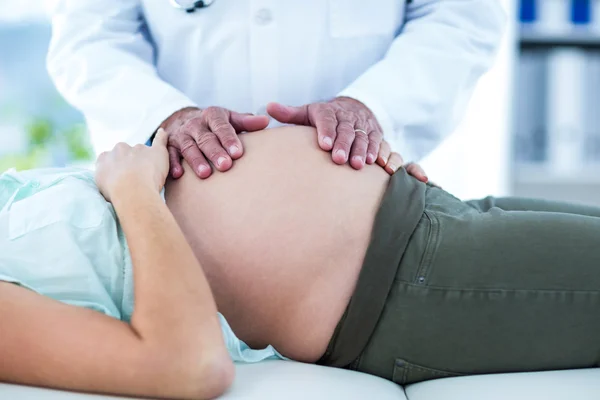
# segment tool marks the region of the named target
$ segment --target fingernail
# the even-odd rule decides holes
[[[205,165],[200,165],[198,168],[198,170],[199,174],[203,174],[207,172],[208,172],[209,168]]]
[[[354,156],[353,159],[356,163],[357,162],[362,165],[363,163],[363,158],[360,156]]]
[[[344,159],[346,159],[346,155],[345,151],[340,149],[341,150],[337,150],[336,153],[339,156]]]
[[[333,142],[331,138],[329,137],[324,137],[323,140],[323,144],[325,144],[325,145],[330,147],[331,145],[332,147]]]
[[[224,164],[226,162],[226,158],[222,156],[217,159],[217,166],[221,167],[223,163]]]
[[[230,145],[229,151],[231,155],[236,154],[240,151],[239,150],[238,146],[232,145],[231,147]]]
[[[387,165],[388,159],[387,157],[382,157],[382,159],[385,165],[386,163]]]
[[[374,161],[374,155],[372,154],[368,154],[367,157],[367,162],[369,163],[373,163]]]
[[[389,166],[388,167],[393,171],[397,171],[398,167],[395,164],[391,163],[387,165]]]

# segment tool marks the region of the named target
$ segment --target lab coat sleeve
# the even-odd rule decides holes
[[[139,0],[55,0],[49,11],[52,18],[52,37],[47,60],[48,71],[60,93],[85,116],[95,149],[98,153],[112,148],[117,142],[125,142],[130,144],[145,143],[162,122],[175,111],[190,106],[195,106],[194,102],[160,78],[153,63],[154,59],[153,47],[144,34],[145,25]]]
[[[406,8],[406,23],[383,59],[371,67],[338,95],[351,97],[363,102],[375,115],[383,129],[385,140],[408,161],[418,161],[430,152],[455,129],[463,115],[478,79],[491,65],[502,37],[506,16],[497,0],[413,0]]]

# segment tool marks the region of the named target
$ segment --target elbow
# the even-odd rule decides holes
[[[462,48],[465,52],[464,55],[469,55],[475,69],[476,75],[481,75],[491,67],[495,61],[496,56],[501,46],[505,33],[508,19],[506,13],[498,0],[472,0],[470,9],[464,11],[468,17],[468,21],[466,21],[462,29]]]
[[[499,0],[479,0],[479,4],[481,5],[481,9],[477,16],[479,21],[485,21],[485,25],[481,27],[488,35],[481,35],[479,40],[487,41],[491,53],[494,53],[499,47],[506,30],[508,22],[508,17],[504,9]]]
[[[235,375],[235,367],[226,351],[209,351],[202,354],[196,351],[191,352],[180,349],[173,351],[167,351],[163,348],[158,351],[146,350],[144,356],[139,359],[140,363],[137,372],[137,382],[133,385],[140,385],[134,394],[146,396],[155,398],[197,400],[213,399],[225,393],[233,383]]]
[[[50,43],[50,47],[46,56],[45,63],[46,69],[50,78],[51,78],[57,89],[64,95],[65,84],[69,79],[68,71],[66,71],[66,65],[73,65],[73,61],[68,55],[61,51],[55,43],[55,39],[53,38]]]
[[[207,361],[206,366],[199,371],[199,373],[191,377],[191,386],[189,395],[194,399],[212,399],[220,396],[226,392],[232,385],[235,377],[235,367],[227,353],[225,356],[217,356],[212,359]]]
[[[58,59],[54,53],[56,52],[52,49],[52,45],[50,45],[50,48],[46,56],[45,63],[47,72],[52,80],[55,80],[58,75],[59,63]]]
[[[446,33],[448,37],[455,38],[463,50],[479,59],[485,59],[486,65],[500,47],[507,27],[508,19],[506,12],[498,0],[457,0],[446,3],[449,12],[440,14],[435,16],[436,21],[448,29]],[[440,34],[445,31],[441,29]]]
[[[200,362],[196,361],[192,363],[179,360],[174,360],[170,373],[165,375],[169,381],[164,384],[164,388],[171,388],[170,393],[164,393],[168,397],[199,400],[212,399],[219,397],[227,391],[233,383],[235,375],[235,367],[227,353],[216,352],[222,354],[205,355]]]

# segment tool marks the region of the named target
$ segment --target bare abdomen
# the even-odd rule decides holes
[[[317,148],[315,129],[302,127],[284,127],[240,136],[245,148],[245,154],[227,173],[217,173],[202,182],[187,166],[184,176],[177,181],[168,183],[166,192],[167,202],[200,261],[213,291],[219,311],[226,317],[236,334],[253,348],[272,344],[287,357],[308,362],[315,361],[322,355],[353,291],[369,240],[373,220],[389,178],[381,168],[371,165],[358,172],[347,166],[338,166],[331,161],[330,154]]]

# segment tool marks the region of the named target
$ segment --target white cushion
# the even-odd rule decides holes
[[[78,393],[30,387],[6,384],[0,383],[0,399],[37,400],[95,400],[116,399],[120,399],[119,397],[115,397],[98,395],[82,394]]]
[[[249,400],[257,400],[284,399],[288,400],[305,399],[319,400],[348,399],[407,400],[402,387],[380,378],[356,372],[288,361],[267,361],[256,364],[240,365],[236,366],[236,378],[232,388],[221,398],[228,400],[240,399]],[[0,384],[0,399],[39,400],[86,400],[115,399],[117,397],[82,394],[13,385]]]
[[[269,361],[256,364],[237,366],[236,377],[233,387],[221,398],[227,400],[259,400],[284,399],[288,400],[305,399],[323,400],[338,399],[418,400],[600,400],[600,368],[590,369],[510,374],[500,374],[440,379],[406,386],[406,396],[403,388],[383,379],[356,372],[293,362],[279,361]],[[0,399],[39,400],[87,400],[116,399],[118,397],[83,394],[14,385],[0,384]]]
[[[403,388],[391,382],[374,376],[347,370],[288,361],[268,361],[263,363],[242,365],[238,366],[236,379],[231,389],[223,398],[227,400],[250,399],[273,399],[300,400],[313,399],[317,400],[348,399],[406,400]]]
[[[464,377],[440,379],[409,385],[405,388],[406,393],[409,400],[538,400],[600,400],[600,368],[588,369],[504,374],[479,375]]]

